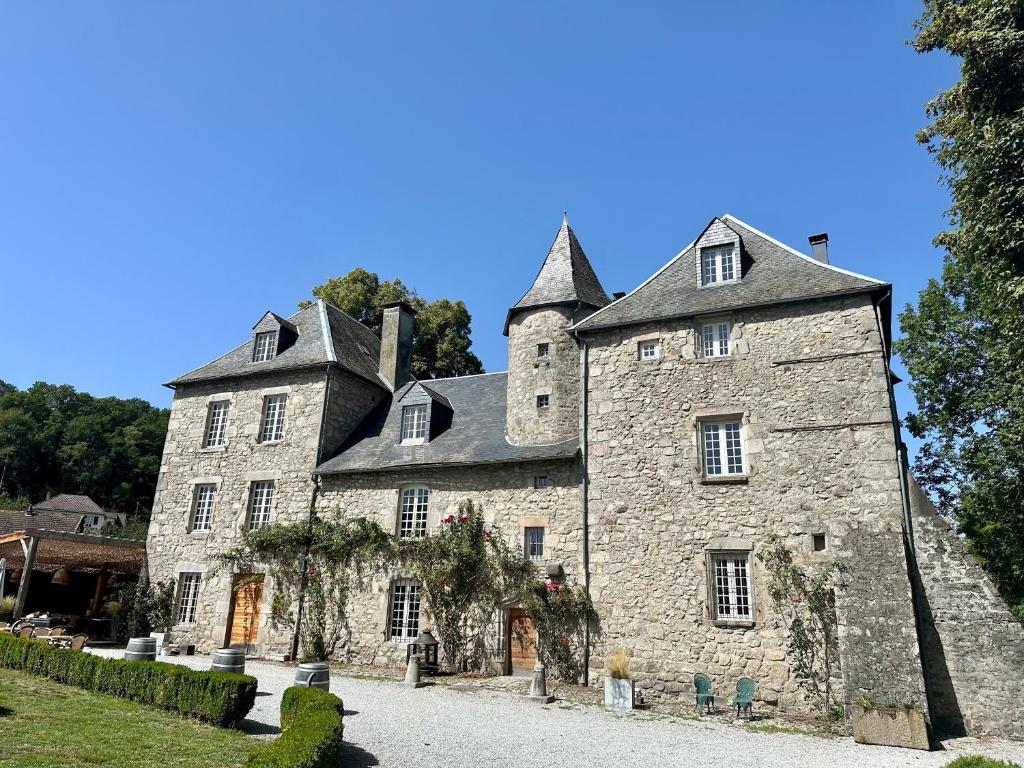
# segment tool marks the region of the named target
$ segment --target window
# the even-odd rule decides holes
[[[259,362],[271,360],[274,356],[277,333],[272,331],[270,332],[263,332],[256,334],[253,357],[253,362]]]
[[[536,404],[538,409],[544,409],[549,407],[550,403],[550,395],[546,394],[536,395]]]
[[[826,535],[822,532],[817,534],[813,534],[812,541],[812,550],[815,552],[825,551],[826,547]]]
[[[535,476],[535,489],[545,489],[551,487],[552,484],[550,478],[547,476]]]
[[[526,527],[524,530],[524,556],[530,561],[536,563],[543,562],[544,558],[544,527]]]
[[[222,400],[209,403],[208,410],[207,426],[204,443],[204,447],[218,447],[226,444],[226,433],[230,404],[229,400]]]
[[[194,491],[193,507],[189,531],[209,531],[211,526],[216,487],[214,484],[196,484]]]
[[[100,517],[97,515],[85,515],[83,521],[84,527],[90,527],[92,528],[100,526]]]
[[[198,596],[201,579],[201,574],[197,572],[184,572],[179,575],[178,597],[176,614],[177,618],[177,624],[196,624],[196,619]]]
[[[287,401],[287,394],[278,394],[265,397],[264,401],[263,418],[258,441],[262,443],[282,440],[284,436],[285,410]]]
[[[639,343],[639,358],[642,360],[649,360],[658,359],[660,356],[660,344],[655,341],[644,341]]]
[[[702,249],[702,284],[705,285],[732,281],[736,279],[732,245],[722,246]]]
[[[393,581],[391,593],[391,605],[388,632],[388,636],[392,641],[409,642],[416,638],[419,632],[420,586],[418,582],[406,579]]]
[[[714,619],[748,621],[753,619],[750,582],[747,553],[712,553],[711,562],[713,583]]]
[[[270,520],[275,484],[273,480],[252,482],[250,489],[249,514],[248,527],[253,530],[266,525]]]
[[[548,358],[550,354],[550,348],[549,343],[539,343],[537,346],[537,358]]]
[[[494,624],[491,634],[492,644],[490,650],[491,658],[499,661],[503,661],[505,657],[506,638],[508,617],[506,611],[502,609],[497,609]]]
[[[739,421],[701,423],[701,429],[703,444],[703,457],[704,475],[708,477],[742,476],[744,472],[741,432],[741,425]]]
[[[412,405],[404,407],[402,411],[402,430],[401,434],[402,442],[423,442],[427,436],[428,418],[428,407],[425,403],[420,405]]]
[[[401,493],[399,521],[398,529],[399,537],[404,539],[425,537],[427,528],[427,517],[429,506],[429,489],[421,487],[403,489]]]
[[[703,355],[705,358],[731,356],[730,331],[730,323],[725,322],[702,325]]]

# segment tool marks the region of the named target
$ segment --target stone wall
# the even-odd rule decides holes
[[[732,322],[733,356],[703,359],[699,343],[699,321],[679,320],[589,334],[588,420],[592,591],[601,624],[590,668],[601,671],[606,652],[623,645],[633,657],[639,687],[652,696],[676,696],[691,691],[694,672],[709,673],[720,696],[730,693],[741,675],[754,678],[760,702],[798,711],[811,708],[787,660],[785,630],[766,597],[765,576],[756,557],[752,555],[754,620],[749,627],[713,621],[709,606],[707,551],[719,548],[756,550],[769,532],[777,532],[807,565],[837,556],[849,567],[849,587],[838,596],[844,683],[848,700],[869,692],[878,698],[925,701],[903,540],[900,485],[884,358],[873,306],[868,296],[743,311],[713,318]],[[717,483],[703,478],[698,438],[700,420],[728,415],[741,421],[747,468],[739,482]],[[636,345],[653,337],[661,340],[661,358],[640,361]],[[813,535],[825,534],[826,551],[812,552]]]
[[[914,576],[921,622],[921,643],[926,679],[929,687],[932,718],[936,731],[943,735],[996,735],[1024,740],[1024,628],[1011,613],[989,578],[965,548],[964,544],[915,483],[911,483],[911,493],[916,569]]]
[[[486,522],[498,528],[514,548],[523,548],[523,528],[528,525],[545,528],[545,566],[560,564],[570,582],[581,583],[582,534],[579,489],[579,467],[576,460],[531,463],[455,468],[427,468],[402,471],[330,476],[322,478],[323,495],[317,508],[322,517],[366,517],[376,521],[388,531],[396,532],[400,489],[414,485],[423,485],[430,489],[428,532],[438,532],[443,518],[455,512],[460,501],[469,500],[481,505]],[[390,580],[408,575],[396,572],[376,575],[362,590],[354,592],[349,608],[351,632],[336,656],[366,663],[405,663],[405,645],[392,642],[386,636]],[[550,478],[552,487],[535,489],[535,478],[541,475]],[[429,617],[423,616],[419,626],[429,626]]]
[[[509,324],[509,359],[507,401],[507,434],[514,444],[541,444],[552,443],[576,437],[579,431],[579,352],[574,338],[565,329],[574,321],[568,308],[558,307],[544,307],[536,309],[518,311]],[[548,394],[550,406],[538,410],[536,403],[537,395]],[[542,343],[548,344],[549,353],[546,358],[538,358],[537,346]]]

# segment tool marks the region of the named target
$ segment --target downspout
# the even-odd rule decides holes
[[[588,501],[589,487],[588,448],[588,362],[589,352],[587,342],[581,339],[578,332],[574,332],[580,347],[580,419],[581,487],[580,501],[582,525],[582,560],[584,587],[585,593],[589,602],[590,596],[589,509]],[[590,645],[590,624],[589,617],[584,626],[584,635],[582,684],[587,686],[589,675]]]

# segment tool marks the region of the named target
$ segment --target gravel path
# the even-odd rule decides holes
[[[673,766],[680,765],[751,766],[755,768],[928,768],[942,766],[961,754],[985,754],[1024,765],[1024,744],[991,740],[960,739],[948,742],[946,752],[927,752],[857,745],[850,738],[832,739],[783,733],[754,732],[743,727],[675,718],[648,712],[612,713],[596,706],[562,703],[540,706],[513,694],[479,689],[464,691],[438,685],[413,690],[393,682],[332,673],[331,690],[345,702],[346,768],[369,766],[505,766],[516,764],[531,766]],[[292,682],[293,667],[249,660],[246,672],[258,678],[260,694],[245,726],[252,733],[277,734],[281,693]],[[209,668],[209,656],[161,658],[197,668]],[[122,652],[101,650],[99,654],[120,656]]]

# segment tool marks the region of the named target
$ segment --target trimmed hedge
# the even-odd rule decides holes
[[[984,756],[976,755],[972,756],[962,756],[947,764],[946,768],[1021,768],[1017,764],[989,758]]]
[[[51,646],[45,642],[19,638],[7,633],[0,633],[0,666],[46,677],[54,681],[154,706],[219,726],[232,726],[241,721],[255,704],[257,681],[251,676],[211,671],[199,671],[168,663],[103,658],[89,653]]]
[[[335,768],[341,764],[341,757],[343,730],[343,704],[340,698],[320,688],[292,686],[285,690],[281,705],[281,721],[282,735],[250,755],[245,768]]]

